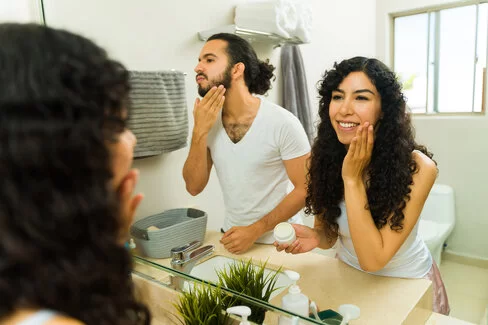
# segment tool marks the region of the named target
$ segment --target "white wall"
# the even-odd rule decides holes
[[[0,22],[8,22],[31,23],[37,23],[41,22],[41,12],[40,8],[39,1],[35,0],[0,0]]]
[[[171,1],[167,0],[146,0],[142,1],[124,0],[44,0],[47,24],[54,27],[62,27],[82,34],[93,39],[108,50],[110,54],[122,61],[130,69],[152,70],[165,69],[175,69],[187,72],[186,89],[191,125],[193,104],[196,94],[196,87],[193,69],[197,61],[197,57],[203,44],[197,37],[197,32],[233,23],[233,8],[244,0]],[[311,97],[315,104],[317,95],[315,85],[326,68],[331,67],[334,61],[356,55],[372,56],[375,51],[375,28],[371,23],[375,18],[375,0],[334,1],[312,0],[314,28],[312,44],[301,45],[304,61],[306,66]],[[192,197],[186,192],[181,172],[188,150],[185,148],[175,152],[151,158],[135,161],[134,166],[140,169],[141,175],[138,190],[144,193],[145,197],[138,211],[138,218],[172,208],[194,206],[209,212],[208,229],[220,229],[224,212],[220,188],[214,172],[205,191],[196,197]],[[260,59],[270,58],[272,63],[279,68],[280,49],[273,49],[270,45],[255,45]],[[280,103],[281,90],[280,75],[278,70],[278,77],[268,98]],[[364,22],[364,26],[357,28],[357,22]]]
[[[197,0],[177,2],[166,0],[146,0],[137,2],[130,0],[84,0],[44,0],[48,25],[70,29],[92,38],[131,69],[177,69],[188,73],[186,82],[187,100],[191,123],[191,110],[196,93],[193,68],[202,43],[197,38],[198,31],[232,23],[234,6],[246,0],[211,0],[203,2]],[[452,185],[456,191],[457,223],[449,242],[448,250],[463,255],[488,258],[488,227],[486,189],[488,173],[484,172],[488,162],[488,146],[485,141],[488,137],[488,117],[418,117],[414,119],[418,140],[431,148],[439,165],[440,173],[438,182]],[[356,55],[375,56],[388,63],[389,31],[388,13],[443,3],[438,0],[360,0],[338,1],[312,0],[314,30],[311,44],[301,45],[308,78],[310,94],[315,110],[317,106],[316,83],[326,68],[330,68],[333,62]],[[222,196],[214,172],[205,191],[197,197],[192,197],[186,193],[181,175],[181,171],[187,152],[187,148],[172,153],[136,161],[134,166],[141,169],[141,178],[138,187],[146,196],[138,212],[138,218],[175,207],[195,206],[208,212],[210,216],[208,228],[219,229],[223,214]],[[269,58],[279,68],[279,50],[259,43],[256,47],[261,58]],[[281,94],[280,71],[269,98],[279,103]],[[16,0],[0,0],[3,5],[8,1],[19,4]]]
[[[488,174],[486,170],[488,163],[488,116],[455,117],[455,116],[443,117],[422,116],[414,118],[418,141],[427,145],[434,153],[434,157],[437,161],[440,172],[437,182],[447,184],[454,188],[456,200],[456,224],[453,232],[448,241],[447,250],[456,254],[488,259],[488,207],[487,192]],[[389,13],[448,3],[448,1],[430,0],[377,0],[377,19],[376,23],[377,47],[377,57],[387,62],[389,61]],[[458,96],[466,96],[461,92]]]

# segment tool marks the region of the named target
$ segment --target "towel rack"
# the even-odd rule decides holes
[[[200,41],[205,41],[211,36],[218,33],[230,33],[238,35],[252,43],[253,42],[262,42],[275,45],[273,47],[278,47],[285,44],[290,44],[297,45],[305,43],[296,37],[290,38],[285,38],[279,35],[271,33],[241,28],[233,24],[234,25],[227,25],[203,31],[199,32],[198,34]]]
[[[175,69],[170,69],[170,71],[175,72],[179,72],[181,71],[179,71]],[[187,73],[185,72],[181,72],[185,77],[186,75],[187,77]]]

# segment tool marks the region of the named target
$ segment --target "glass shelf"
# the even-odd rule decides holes
[[[171,284],[171,277],[176,277],[186,281],[199,284],[203,283],[215,288],[218,288],[217,284],[200,279],[174,269],[162,265],[141,257],[134,255],[134,268],[133,273],[151,282],[155,285],[163,286],[175,291]],[[218,287],[229,296],[236,297],[246,305],[253,309],[258,308],[266,310],[266,317],[263,324],[277,324],[277,321],[280,316],[295,318],[302,324],[310,324],[335,325],[340,324],[340,317],[338,320],[336,312],[330,311],[322,311],[322,313],[329,312],[326,320],[319,321],[313,317],[304,317],[287,311],[279,307],[246,295],[241,294],[228,288]],[[321,318],[322,314],[319,313]]]
[[[228,33],[235,34],[245,39],[251,43],[255,42],[266,43],[271,44],[275,46],[280,46],[286,44],[297,45],[305,43],[296,37],[290,38],[285,38],[281,36],[276,34],[253,30],[241,28],[235,25],[227,25],[199,32],[198,35],[200,40],[205,41],[213,34],[222,33]]]

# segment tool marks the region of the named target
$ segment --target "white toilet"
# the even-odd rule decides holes
[[[434,184],[426,201],[420,216],[419,233],[429,249],[438,266],[441,262],[441,255],[444,243],[452,231],[455,223],[455,212],[454,191],[449,185]]]

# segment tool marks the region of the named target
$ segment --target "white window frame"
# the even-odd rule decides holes
[[[395,67],[395,55],[394,51],[395,43],[395,18],[427,13],[428,14],[435,12],[439,13],[441,10],[488,3],[488,0],[469,0],[465,1],[440,5],[418,8],[389,14],[390,22],[390,57],[391,67]],[[472,107],[472,112],[438,112],[437,95],[434,95],[434,103],[433,107],[434,113],[428,112],[416,112],[415,115],[423,116],[444,116],[455,115],[453,116],[465,115],[484,116],[488,108],[488,48],[487,48],[486,55],[486,70],[483,82],[484,86],[482,99],[481,112],[474,112]],[[438,92],[438,82],[434,80],[434,93]],[[430,37],[430,33],[428,30],[429,38],[429,42],[431,42]],[[434,65],[438,65],[438,60],[436,60]],[[436,52],[438,52],[438,45],[436,45]],[[473,94],[472,102],[474,102],[474,92]],[[433,41],[438,43],[438,38]],[[476,42],[478,37],[476,34]],[[487,47],[488,47],[488,38],[487,40]],[[438,75],[438,69],[436,69],[437,73]],[[436,39],[438,36],[437,32]]]
[[[40,22],[40,24],[45,25],[47,25],[46,22],[44,6],[44,1],[42,0],[32,0],[30,1],[34,1],[37,6],[38,14]]]

